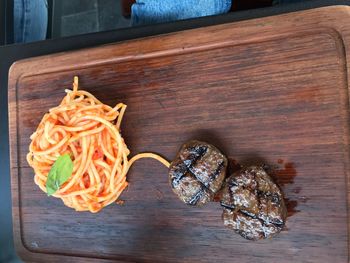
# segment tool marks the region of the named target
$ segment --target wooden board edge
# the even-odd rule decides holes
[[[329,15],[333,18],[332,22],[332,26],[337,34],[338,41],[336,41],[338,46],[339,52],[343,54],[345,59],[345,63],[344,67],[346,68],[345,81],[347,83],[348,95],[348,99],[347,103],[350,108],[350,85],[349,81],[350,71],[350,61],[349,57],[350,53],[350,29],[348,25],[350,24],[350,6],[336,6],[331,8],[335,11],[333,12],[329,12],[328,16]],[[348,253],[348,257],[347,262],[350,262],[350,165],[348,161],[345,166],[347,176],[346,177],[347,201],[347,217],[348,227],[347,231]],[[348,137],[344,135],[345,153],[347,160],[349,160],[350,154],[350,143]],[[345,125],[345,132],[350,132],[350,115],[348,121]]]
[[[24,246],[21,234],[21,224],[19,220],[20,209],[19,196],[19,181],[18,173],[17,142],[17,113],[16,100],[17,102],[16,93],[17,80],[19,77],[20,71],[18,70],[18,66],[19,62],[14,62],[10,67],[8,77],[8,111],[9,133],[10,174],[11,184],[12,214],[13,228],[14,242],[15,250],[20,258],[25,258],[27,254],[31,252]]]
[[[73,70],[82,65],[86,67],[90,66],[91,57],[95,58],[97,57],[101,58],[92,65],[99,65],[112,62],[119,62],[129,60],[142,59],[146,57],[164,55],[164,50],[170,46],[156,46],[147,44],[150,39],[162,37],[165,43],[167,39],[175,37],[182,39],[195,35],[197,36],[193,42],[188,42],[184,41],[181,46],[172,46],[172,52],[176,52],[181,53],[186,52],[192,52],[191,48],[193,43],[200,45],[202,41],[200,37],[201,33],[207,33],[206,30],[215,35],[207,46],[202,48],[210,47],[215,48],[215,42],[225,42],[229,45],[238,45],[254,41],[263,40],[258,37],[250,35],[250,30],[254,25],[258,25],[261,30],[268,29],[272,26],[282,28],[286,17],[292,14],[296,25],[302,28],[303,24],[298,20],[313,14],[317,14],[320,18],[320,27],[324,26],[329,29],[343,30],[338,27],[337,22],[342,20],[345,13],[344,9],[348,10],[350,7],[344,6],[331,6],[285,14],[262,18],[210,26],[201,28],[192,29],[176,32],[154,36],[146,37],[134,40],[129,40],[66,52],[61,52],[53,54],[29,58],[17,61],[14,66],[21,75],[26,76],[26,66],[35,64],[37,75],[48,73],[57,72],[63,70]],[[239,38],[231,32],[246,26],[247,30],[242,31]],[[57,62],[56,65],[48,70],[47,63],[54,58]],[[118,59],[114,59],[107,55],[108,51],[113,51],[114,57],[118,57]],[[72,60],[66,60],[67,53],[73,54]],[[279,19],[281,23],[274,23],[274,19]],[[249,35],[249,41],[241,40]],[[285,36],[291,35],[289,32],[284,32]],[[92,52],[86,57],[86,51]],[[230,43],[227,43],[227,38],[230,38]],[[118,49],[114,49],[115,45],[118,45]]]

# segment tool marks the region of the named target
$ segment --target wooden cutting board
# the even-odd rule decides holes
[[[180,32],[77,51],[57,54],[20,61],[11,66],[9,81],[9,95],[11,166],[15,244],[19,254],[25,261],[42,262],[102,262],[106,261],[151,262],[347,262],[349,258],[349,208],[348,204],[349,148],[349,59],[346,54],[350,54],[350,7],[337,6]],[[178,200],[168,185],[167,169],[155,160],[143,159],[135,164],[128,175],[130,186],[122,195],[125,205],[112,204],[99,213],[77,212],[64,206],[61,200],[47,197],[33,182],[33,172],[26,162],[30,134],[34,131],[43,115],[50,108],[57,105],[65,94],[63,89],[70,88],[74,74],[80,76],[81,88],[93,93],[106,104],[126,103],[128,107],[122,126],[122,134],[131,150],[131,155],[145,151],[157,152],[171,160],[182,143],[191,138],[206,140],[222,149],[230,158],[242,163],[266,162],[277,167],[277,178],[287,198],[289,215],[285,230],[273,239],[256,242],[247,241],[223,226],[220,206],[213,202],[201,208],[188,207]]]

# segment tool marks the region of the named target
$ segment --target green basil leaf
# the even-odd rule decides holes
[[[59,189],[61,185],[67,181],[70,177],[72,173],[73,169],[73,163],[69,155],[70,154],[65,154],[58,157],[58,158],[53,165],[50,170],[47,179],[46,183],[46,187],[47,195],[49,196],[53,194]]]

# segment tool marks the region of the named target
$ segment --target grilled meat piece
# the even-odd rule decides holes
[[[182,201],[190,205],[201,205],[206,203],[213,199],[214,194],[220,189],[225,178],[227,165],[227,158],[214,146],[205,142],[193,140],[182,145],[175,159],[171,164],[169,170],[169,179],[173,190]]]
[[[259,166],[251,166],[235,173],[227,179],[223,188],[220,202],[224,209],[223,216],[224,225],[234,230],[246,239],[255,240],[272,237],[275,234],[281,231],[286,221],[287,211],[281,191],[264,169]]]

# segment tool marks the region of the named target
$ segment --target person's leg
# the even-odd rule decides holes
[[[136,0],[136,2],[132,5],[131,10],[131,15],[132,25],[142,25],[166,22],[191,18],[214,15],[222,14],[227,12],[230,10],[232,2],[231,0]]]
[[[46,37],[48,18],[48,8],[46,0],[14,0],[14,43],[23,43],[44,40]]]

